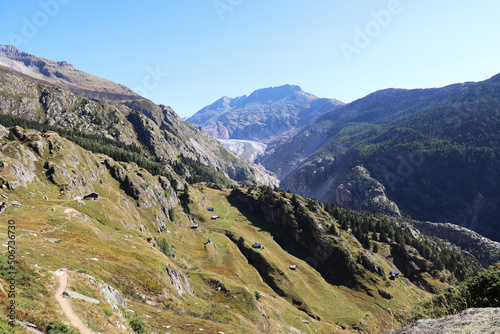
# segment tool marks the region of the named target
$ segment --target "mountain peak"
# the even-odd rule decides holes
[[[0,52],[11,53],[16,54],[21,52],[14,46],[10,45],[0,45]]]
[[[139,100],[143,99],[133,91],[122,85],[113,82],[76,69],[69,63],[65,61],[56,61],[35,56],[19,50],[14,46],[8,45],[0,45],[0,64],[16,71],[40,80],[71,90],[73,93],[91,98],[103,99],[120,101]]]
[[[312,94],[304,92],[299,86],[295,85],[285,84],[285,85],[260,89],[255,91],[249,95],[247,100],[245,101],[246,103],[256,101],[276,101],[293,98],[294,99],[298,97],[307,97],[311,99],[315,99],[317,97]]]

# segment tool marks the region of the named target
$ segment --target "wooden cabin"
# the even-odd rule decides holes
[[[199,225],[200,224],[194,223],[193,223],[191,227],[193,229],[198,229]]]
[[[400,272],[398,271],[391,271],[389,274],[389,279],[394,280],[394,279],[399,277]]]
[[[209,207],[207,210],[211,212],[215,211],[215,209],[213,207]]]
[[[99,196],[98,193],[94,192],[92,192],[88,194],[83,197],[84,200],[92,200],[97,201],[99,200]]]
[[[295,264],[293,264],[289,266],[289,270],[290,269],[295,271],[297,269],[297,265]]]
[[[211,217],[212,220],[216,220],[220,219],[220,216],[218,215],[214,216]]]
[[[252,248],[257,249],[263,249],[263,248],[262,244],[256,243],[255,242],[252,246]]]

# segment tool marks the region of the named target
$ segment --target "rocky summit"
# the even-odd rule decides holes
[[[200,126],[207,133],[218,139],[227,139],[250,140],[268,144],[274,141],[279,141],[296,132],[324,113],[336,109],[344,103],[334,99],[319,98],[302,90],[299,86],[291,85],[282,86],[260,89],[255,91],[248,96],[244,95],[236,98],[223,97],[212,104],[200,110],[188,119],[190,123]]]

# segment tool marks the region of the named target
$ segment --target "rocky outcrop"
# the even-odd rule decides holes
[[[499,333],[500,323],[500,308],[472,308],[457,314],[448,316],[438,319],[430,319],[420,320],[409,326],[388,332],[386,334],[440,334],[444,333],[463,334],[472,334]]]
[[[174,288],[180,295],[184,295],[186,293],[193,295],[193,291],[185,275],[181,272],[169,266],[170,267],[166,267],[166,272],[169,277],[172,284]]]
[[[400,211],[396,204],[388,199],[385,191],[385,187],[379,182],[371,177],[367,169],[361,166],[356,166],[341,180],[339,185],[334,185],[333,189],[329,189],[328,202],[331,202],[339,206],[358,211],[368,211],[374,213],[380,213],[395,216],[401,216]]]
[[[105,283],[101,284],[99,284],[100,287],[102,292],[108,303],[112,306],[113,310],[119,310],[119,307],[126,309],[127,307],[127,303],[125,299],[121,293],[119,291]]]
[[[449,223],[416,222],[410,223],[421,232],[424,234],[433,236],[450,241],[463,249],[469,250],[481,264],[482,266],[486,268],[491,265],[494,265],[500,261],[500,243],[484,237],[478,233],[464,227]]]
[[[381,266],[377,265],[376,260],[372,254],[370,252],[361,250],[360,249],[359,253],[363,267],[374,273],[375,273],[382,277],[385,277],[385,272],[383,268]]]
[[[169,208],[176,205],[177,199],[175,189],[172,188],[169,181],[164,177],[154,177],[144,170],[139,168],[134,164],[129,164],[117,162],[107,158],[104,162],[105,166],[109,169],[112,176],[121,183],[121,187],[126,193],[137,201],[140,208],[147,209],[153,207],[160,207]]]
[[[359,211],[366,211],[374,213],[380,213],[395,216],[400,216],[401,212],[396,204],[388,198],[384,186],[378,181],[371,177],[369,171],[360,165],[346,171],[342,161],[343,157],[341,156],[336,159],[325,157],[319,161],[306,164],[289,175],[282,180],[282,187],[296,193],[316,198],[324,202],[331,203],[346,208]]]
[[[0,131],[4,136],[6,135],[14,140],[0,141],[0,152],[2,157],[0,165],[0,186],[13,190],[22,187],[26,187],[30,182],[34,182],[39,180],[38,176],[34,173],[35,169],[35,164],[38,160],[37,156],[27,147],[16,140],[16,139],[25,140],[29,134],[19,127],[14,127],[8,130],[0,125]]]

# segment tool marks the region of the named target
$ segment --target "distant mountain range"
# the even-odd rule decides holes
[[[319,99],[295,86],[288,85],[258,90],[247,96],[232,99],[224,97],[196,113],[188,121],[198,125],[215,138],[229,138],[224,144],[243,155],[249,156],[277,175],[285,189],[349,208],[396,215],[408,214],[418,219],[456,223],[476,230],[500,241],[500,151],[500,118],[499,113],[500,79],[499,75],[483,82],[456,84],[441,88],[408,90],[400,89],[381,90],[349,104],[330,99]],[[268,144],[263,154],[256,151],[246,152],[240,143],[232,143],[231,140],[251,140]],[[246,145],[252,151],[252,145]]]
[[[300,87],[292,85],[283,85],[283,86],[261,89],[255,91],[248,96],[242,96],[234,98],[223,97],[212,104],[202,109],[188,119],[190,123],[200,126],[203,130],[215,138],[226,139],[252,140],[268,144],[276,140],[281,140],[285,137],[292,135],[315,119],[327,112],[336,109],[344,104],[336,99],[319,98],[309,93],[303,91]]]

